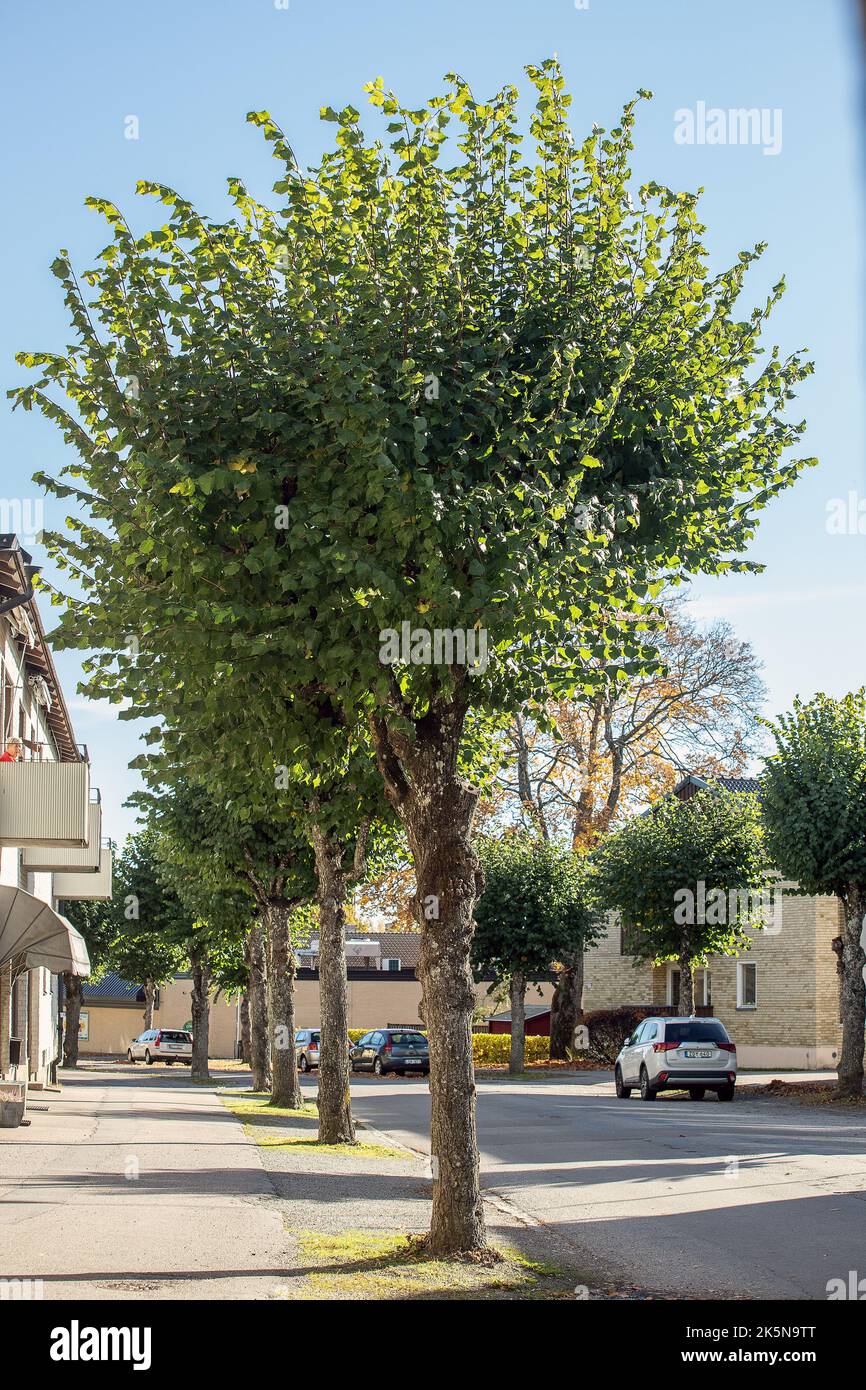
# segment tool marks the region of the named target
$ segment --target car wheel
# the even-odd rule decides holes
[[[127,1052],[127,1059],[128,1063],[133,1064],[136,1060],[133,1055],[130,1048]]]
[[[146,1050],[145,1055],[145,1061],[147,1065],[152,1065],[154,1060],[151,1056],[149,1050]]]
[[[735,1093],[735,1084],[731,1083],[718,1088],[717,1094],[719,1101],[725,1102],[729,1102],[733,1101]]]
[[[689,1089],[689,1098],[693,1101],[703,1101],[705,1094],[705,1087],[694,1087]]]
[[[305,1053],[301,1053],[298,1064],[300,1071],[306,1073],[310,1071],[310,1063]]]
[[[642,1101],[655,1101],[657,1094],[656,1089],[651,1086],[646,1068],[642,1065],[640,1073],[640,1093]]]
[[[165,1066],[169,1066],[173,1065],[173,1060],[175,1059],[166,1059],[165,1062]]]
[[[617,1098],[626,1099],[630,1097],[632,1088],[624,1085],[621,1069],[618,1065],[615,1069],[615,1091]]]
[[[380,1057],[376,1057],[373,1067],[374,1073],[378,1076],[382,1076],[386,1075],[386,1070]]]

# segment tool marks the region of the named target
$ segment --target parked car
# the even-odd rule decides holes
[[[416,1030],[386,1028],[369,1032],[350,1049],[350,1064],[352,1071],[371,1070],[377,1075],[384,1075],[391,1071],[404,1075],[410,1071],[428,1075],[430,1068],[429,1049],[427,1037]]]
[[[653,1101],[661,1090],[687,1090],[692,1100],[702,1100],[707,1090],[714,1090],[720,1101],[733,1101],[737,1070],[736,1048],[719,1019],[691,1017],[647,1017],[625,1042],[616,1059],[615,1074],[616,1096],[627,1100],[633,1087],[639,1087],[642,1100]]]
[[[192,1035],[189,1031],[158,1029],[151,1029],[142,1033],[128,1045],[127,1061],[133,1063],[138,1060],[144,1060],[149,1066],[157,1061],[163,1061],[169,1065],[176,1061],[184,1063],[192,1063]]]
[[[295,1041],[298,1068],[305,1073],[318,1066],[320,1047],[320,1031],[316,1029],[301,1029],[296,1032]]]

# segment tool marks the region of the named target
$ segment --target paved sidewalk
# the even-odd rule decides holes
[[[293,1264],[283,1218],[257,1148],[211,1090],[191,1085],[186,1073],[163,1071],[123,1075],[116,1067],[62,1074],[61,1091],[31,1092],[28,1127],[0,1131],[0,1278],[43,1278],[45,1299],[146,1297],[151,1298],[257,1299],[283,1295],[285,1274]]]

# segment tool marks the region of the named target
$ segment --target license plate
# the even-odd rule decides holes
[[[421,1065],[423,1060],[419,1058],[406,1058],[406,1065]]]
[[[714,1054],[709,1050],[685,1050],[683,1055],[687,1058],[709,1059]]]

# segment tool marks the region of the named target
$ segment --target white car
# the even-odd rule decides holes
[[[127,1050],[127,1062],[132,1063],[143,1059],[149,1066],[158,1060],[170,1065],[175,1061],[191,1064],[192,1058],[192,1034],[187,1031],[162,1029],[152,1029],[144,1032],[130,1043]]]
[[[720,1101],[733,1101],[737,1071],[736,1048],[719,1019],[691,1017],[651,1017],[644,1019],[632,1035],[626,1039],[615,1062],[615,1084],[617,1098],[628,1099],[633,1088],[639,1087],[642,1101],[653,1101],[660,1090],[687,1090],[691,1100],[702,1100],[707,1090],[714,1090]]]

